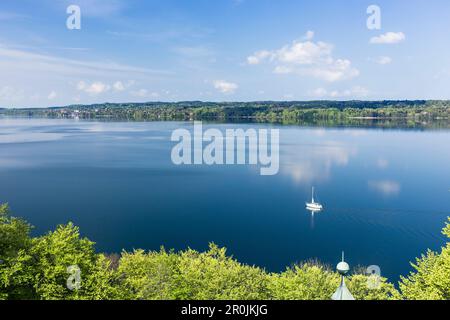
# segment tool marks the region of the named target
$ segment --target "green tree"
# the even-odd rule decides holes
[[[126,299],[183,299],[206,300],[229,299],[233,300],[240,299],[264,299],[269,297],[266,287],[267,281],[267,274],[262,270],[256,267],[246,266],[239,263],[226,255],[226,249],[211,244],[207,252],[201,253],[190,249],[180,253],[168,252],[163,249],[159,252],[151,252],[146,254],[143,250],[138,250],[133,253],[123,253],[118,270],[121,281],[120,282],[121,291]]]
[[[69,300],[76,299],[112,299],[117,297],[117,289],[114,287],[115,279],[114,271],[109,267],[110,262],[103,256],[95,253],[94,243],[87,239],[80,237],[79,228],[70,223],[67,225],[62,225],[57,227],[56,231],[49,233],[45,236],[33,239],[33,243],[30,252],[33,259],[32,264],[32,269],[34,280],[34,288],[38,296],[42,299],[56,300],[61,299]],[[78,290],[69,290],[67,286],[67,280],[69,277],[68,266],[78,266],[81,272],[81,288]]]
[[[132,253],[123,252],[121,257],[118,269],[118,273],[120,277],[120,290],[123,299],[168,300],[175,298],[174,293],[176,289],[174,280],[177,276],[177,266],[178,256],[172,252],[167,252],[163,249],[159,252],[150,252],[147,254],[142,250],[137,250]]]
[[[321,264],[308,262],[289,268],[284,272],[280,274],[272,274],[269,286],[272,299],[279,300],[329,300],[334,292],[339,287],[339,276],[327,267]]]
[[[440,253],[437,253],[430,250],[424,255],[416,259],[416,263],[412,264],[415,271],[410,273],[407,277],[401,277],[400,285],[401,297],[408,300],[446,300],[450,299],[450,243],[447,242],[446,246],[442,248]],[[446,227],[443,230],[443,234],[450,238],[450,224],[447,223]]]
[[[226,255],[226,249],[217,247],[215,244],[210,244],[208,252],[200,253],[190,249],[181,253],[178,265],[178,273],[175,297],[179,299],[210,300],[222,300],[226,299],[233,300],[250,300],[269,299],[269,294],[267,288],[268,277],[264,270],[257,267],[244,265]]]
[[[392,300],[398,297],[398,292],[393,284],[389,283],[386,278],[380,277],[379,280],[379,284],[376,288],[368,284],[373,280],[368,276],[364,274],[355,274],[350,276],[346,283],[350,291],[356,300]]]
[[[29,285],[32,275],[23,268],[23,264],[31,258],[26,253],[29,249],[31,245],[31,240],[29,234],[32,227],[25,221],[18,218],[11,217],[9,207],[7,204],[0,205],[0,299],[33,298],[33,292]]]

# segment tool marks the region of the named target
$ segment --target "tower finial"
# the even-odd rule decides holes
[[[337,267],[336,268],[338,272],[341,276],[341,283],[339,287],[333,295],[332,298],[334,300],[354,300],[354,298],[348,289],[345,284],[345,277],[348,273],[350,269],[348,264],[344,261],[345,255],[344,256],[344,251],[342,251],[342,261],[338,263]]]

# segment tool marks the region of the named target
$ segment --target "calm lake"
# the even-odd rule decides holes
[[[83,235],[96,242],[100,252],[118,252],[135,248],[158,250],[162,245],[168,248],[206,250],[210,241],[226,247],[229,253],[242,262],[263,267],[271,271],[281,271],[293,263],[312,258],[334,265],[338,262],[343,249],[350,265],[379,265],[383,275],[394,281],[411,270],[409,262],[428,249],[438,250],[446,240],[441,231],[450,213],[450,130],[403,130],[315,128],[258,124],[204,124],[205,129],[213,127],[223,130],[230,128],[280,128],[280,173],[274,176],[261,176],[257,166],[174,166],[171,161],[171,151],[175,143],[169,141],[173,130],[179,128],[192,129],[192,122],[110,122],[34,119],[0,119],[0,202],[9,202],[15,215],[23,217],[36,227],[32,233],[39,235],[54,229],[56,225],[71,221],[80,227]],[[305,208],[305,202],[311,200],[311,186],[316,187],[317,199],[325,206],[325,210],[312,216]]]

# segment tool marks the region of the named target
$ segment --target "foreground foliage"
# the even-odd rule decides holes
[[[417,259],[416,263],[412,264],[415,270],[409,276],[401,278],[400,288],[405,299],[432,300],[450,300],[450,243],[447,243],[445,247],[443,247],[440,253],[429,251],[420,258]],[[450,238],[450,224],[447,224],[443,231],[443,234]]]
[[[63,299],[67,300],[76,299],[145,299],[152,300],[193,299],[268,300],[314,299],[318,300],[329,299],[338,286],[340,280],[339,275],[326,266],[316,262],[309,262],[296,265],[281,273],[269,273],[259,267],[244,265],[227,255],[226,250],[211,243],[209,250],[204,253],[189,249],[181,252],[167,251],[163,248],[157,252],[146,252],[142,250],[131,252],[124,252],[119,256],[106,256],[95,252],[94,242],[80,236],[79,228],[70,223],[63,226],[58,226],[56,230],[43,236],[34,238],[30,237],[31,226],[23,220],[11,217],[8,206],[3,204],[0,208],[0,299],[43,299],[47,300]],[[440,254],[430,252],[417,261],[415,267],[417,271],[402,279],[399,292],[385,279],[381,279],[381,286],[377,289],[370,289],[367,285],[368,277],[364,274],[351,274],[346,283],[356,299],[382,300],[387,299],[448,299],[450,295],[450,244],[447,245]],[[77,265],[81,272],[82,286],[77,290],[68,290],[67,285],[68,273],[67,266]],[[450,238],[450,226],[443,230]]]

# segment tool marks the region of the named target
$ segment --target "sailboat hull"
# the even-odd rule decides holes
[[[310,203],[306,203],[306,207],[308,210],[315,211],[319,211],[323,209],[323,206],[319,203],[315,202],[314,197],[314,187],[312,187],[312,199]]]
[[[306,203],[306,208],[311,210],[315,210],[319,211],[323,209],[323,206],[321,204],[315,203]]]

